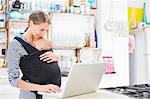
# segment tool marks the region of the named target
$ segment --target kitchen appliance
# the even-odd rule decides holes
[[[141,28],[140,26],[137,30],[137,31],[134,36],[135,36],[135,45],[136,47],[134,52],[129,54],[129,64],[130,68],[129,66],[130,74],[130,85],[141,84],[150,83],[150,75],[149,77],[150,73],[150,29],[148,25],[144,25]],[[142,24],[143,23],[139,24],[140,25],[142,25]]]
[[[126,86],[116,87],[104,88],[104,90],[110,91],[116,93],[125,95],[131,97],[138,99],[150,99],[150,84],[139,84],[137,85],[132,85]]]

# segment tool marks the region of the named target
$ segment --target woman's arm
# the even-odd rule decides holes
[[[52,92],[57,93],[55,92],[60,92],[61,90],[59,87],[59,86],[51,84],[44,85],[40,85],[26,82],[22,80],[19,80],[18,87],[19,88],[24,90],[35,91],[39,91]]]
[[[26,52],[18,41],[14,40],[10,43],[10,45],[7,52],[7,60],[8,74],[9,81],[12,86],[17,87],[18,85],[18,83],[20,79],[20,69],[19,65],[20,59],[21,56],[27,54]]]

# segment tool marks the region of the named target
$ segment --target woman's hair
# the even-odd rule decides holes
[[[38,11],[33,11],[30,15],[29,17],[28,26],[26,30],[25,30],[26,32],[29,26],[30,21],[33,21],[34,24],[37,25],[47,22],[48,24],[52,24],[51,23],[49,15],[44,12],[40,10],[36,10]]]
[[[38,11],[34,11],[30,14],[29,18],[29,22],[32,21],[34,22],[32,23],[39,25],[39,24],[47,22],[47,23],[51,24],[50,19],[48,15],[49,14],[47,14],[40,10],[36,10]]]

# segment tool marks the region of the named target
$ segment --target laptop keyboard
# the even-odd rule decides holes
[[[61,72],[61,76],[64,77],[68,77],[69,72],[65,71],[63,72]]]

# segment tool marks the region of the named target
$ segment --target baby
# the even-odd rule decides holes
[[[50,40],[41,38],[41,39],[38,40],[33,42],[35,46],[38,50],[48,50],[52,48],[52,45]]]

